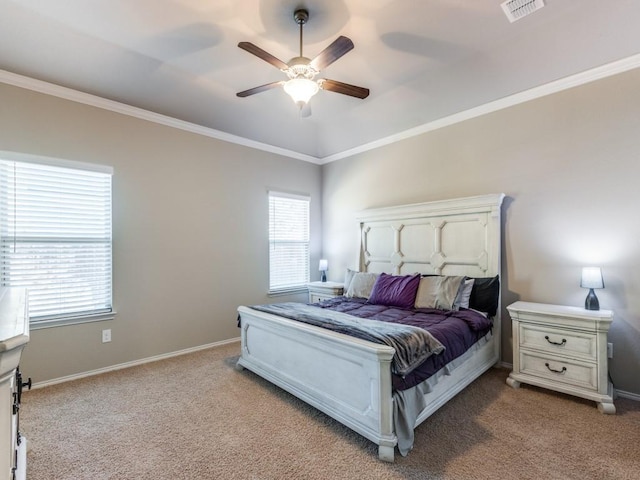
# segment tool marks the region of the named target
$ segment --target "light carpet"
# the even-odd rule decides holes
[[[24,393],[20,427],[30,444],[27,472],[29,480],[172,479],[385,479],[640,479],[640,402],[624,399],[616,399],[617,415],[602,415],[591,402],[533,387],[511,388],[504,384],[508,371],[492,368],[417,428],[415,447],[406,458],[396,453],[396,463],[379,462],[374,444],[249,371],[234,370],[240,344],[235,343],[173,358]]]

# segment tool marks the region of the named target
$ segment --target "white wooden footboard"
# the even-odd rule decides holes
[[[241,356],[238,362],[238,367],[245,367],[301,399],[379,445],[379,455],[382,460],[393,461],[397,439],[393,427],[393,413],[390,363],[394,353],[394,348],[376,344],[241,306],[238,310],[241,317]]]

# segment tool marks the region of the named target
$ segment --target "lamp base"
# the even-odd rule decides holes
[[[588,310],[599,310],[599,302],[593,288],[591,288],[586,298],[585,303],[585,309]]]
[[[321,276],[321,282],[326,282],[327,280],[326,276],[326,272],[324,271],[322,271]]]

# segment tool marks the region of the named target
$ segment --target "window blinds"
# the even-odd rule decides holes
[[[269,192],[269,248],[270,270],[270,292],[293,290],[304,286],[309,280],[309,263],[310,247],[309,210],[310,198],[306,197],[275,192]]]
[[[0,256],[1,262],[0,283],[7,287],[28,287],[31,322],[112,312],[112,263],[111,174],[30,163],[0,160]]]

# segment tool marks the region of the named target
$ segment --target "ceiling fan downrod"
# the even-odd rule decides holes
[[[309,18],[309,12],[305,9],[299,9],[294,12],[294,19],[297,24],[299,24],[299,49],[300,53],[299,56],[303,58],[303,27],[307,22]]]

